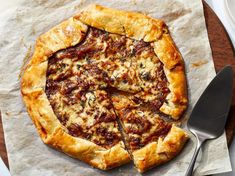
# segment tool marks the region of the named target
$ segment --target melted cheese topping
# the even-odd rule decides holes
[[[124,36],[108,33],[91,27],[85,39],[80,45],[59,51],[52,56],[49,60],[47,74],[46,94],[55,113],[60,121],[66,128],[68,133],[73,136],[84,138],[106,148],[110,148],[121,140],[121,136],[118,127],[116,113],[121,120],[124,130],[128,137],[129,146],[133,150],[137,149],[158,138],[165,135],[170,130],[170,125],[161,120],[157,114],[160,107],[164,102],[169,90],[167,87],[167,81],[163,70],[163,66],[155,54],[151,43],[133,40]]]

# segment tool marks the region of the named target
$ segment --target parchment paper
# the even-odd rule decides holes
[[[25,59],[29,57],[33,51],[33,46],[37,37],[65,19],[80,11],[80,9],[89,4],[94,2],[111,7],[133,11],[139,11],[153,17],[163,19],[168,25],[173,38],[182,54],[185,62],[187,79],[188,80],[189,106],[188,110],[184,118],[187,119],[193,106],[206,86],[215,75],[214,67],[204,19],[203,10],[201,0],[138,0],[134,1],[128,0],[117,0],[113,1],[103,0],[92,1],[88,0],[82,1],[70,1],[60,0],[56,1],[38,0],[22,0],[22,4],[16,8],[8,9],[0,14],[0,107],[2,114],[6,144],[11,172],[13,176],[55,176],[94,175],[98,176],[103,175],[128,175],[133,176],[138,174],[132,163],[126,165],[106,172],[95,169],[82,162],[71,158],[44,145],[40,139],[33,124],[27,114],[21,99],[18,76]],[[231,168],[225,134],[221,137],[206,144],[202,151],[202,160],[194,175],[201,175],[218,173],[231,171]],[[144,175],[164,175],[173,176],[184,175],[186,169],[192,156],[195,145],[193,135],[187,144],[179,156],[170,162],[154,169]]]

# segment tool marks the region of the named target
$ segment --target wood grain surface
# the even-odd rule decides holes
[[[6,149],[5,144],[4,135],[3,131],[2,122],[1,113],[0,116],[0,155],[5,164],[8,166],[8,162]]]
[[[216,71],[220,70],[225,65],[229,64],[233,66],[235,73],[235,59],[234,50],[232,46],[231,42],[222,24],[219,20],[217,16],[215,14],[205,2],[204,3],[204,10],[208,32],[210,42],[213,55],[213,59],[215,64]],[[233,138],[233,137],[235,130],[235,96],[233,96],[233,99],[228,121],[227,120],[226,130],[228,142],[230,144]],[[2,121],[0,117],[0,155],[7,166],[8,166],[8,162],[6,149],[4,141],[4,138],[2,126]],[[234,93],[235,91],[235,83],[234,85]],[[235,82],[235,76],[234,78],[234,84]]]
[[[231,42],[229,37],[226,32],[222,24],[212,10],[208,5],[204,4],[204,11],[206,19],[206,22],[208,33],[209,38],[212,51],[213,58],[216,70],[217,71],[218,71],[226,65],[232,65],[234,73],[235,73],[235,56],[234,49]],[[232,103],[228,119],[226,126],[226,132],[228,144],[231,144],[234,135],[235,129],[235,95],[233,95]],[[233,82],[233,92],[235,92],[235,77],[234,75]]]

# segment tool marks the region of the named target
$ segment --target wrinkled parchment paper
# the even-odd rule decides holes
[[[51,0],[22,0],[22,3],[16,8],[8,9],[0,13],[0,105],[3,121],[6,144],[11,172],[13,176],[55,176],[94,175],[98,176],[103,175],[140,175],[133,166],[132,163],[126,165],[106,172],[95,169],[82,162],[71,158],[43,144],[38,135],[35,128],[27,114],[20,95],[19,77],[21,68],[26,59],[33,54],[33,46],[37,37],[65,19],[80,11],[80,9],[89,4],[94,2],[111,7],[115,8],[141,12],[149,15],[153,17],[163,19],[168,25],[173,38],[182,54],[185,62],[189,97],[190,102],[188,110],[184,117],[186,120],[191,111],[193,106],[206,86],[215,75],[214,67],[204,19],[203,10],[201,0],[150,0],[146,1],[142,0],[117,0],[113,1],[105,0],[94,1],[88,0],[81,1]],[[206,144],[202,151],[202,159],[196,170],[196,175],[204,175],[230,171],[231,168],[225,134],[221,137]],[[179,176],[184,174],[192,156],[195,145],[194,138],[192,135],[191,138],[179,156],[170,162],[159,167],[153,169],[144,175],[156,175]]]

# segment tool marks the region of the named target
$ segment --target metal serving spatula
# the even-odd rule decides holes
[[[188,129],[194,134],[197,140],[197,144],[196,149],[188,169],[185,176],[191,176],[193,172],[194,165],[198,154],[201,147],[204,142],[209,139],[214,139],[220,136],[224,131],[225,125],[230,107],[232,96],[232,84],[233,72],[231,66],[226,66],[221,70],[211,82],[199,99],[194,108],[191,115],[187,125]]]

